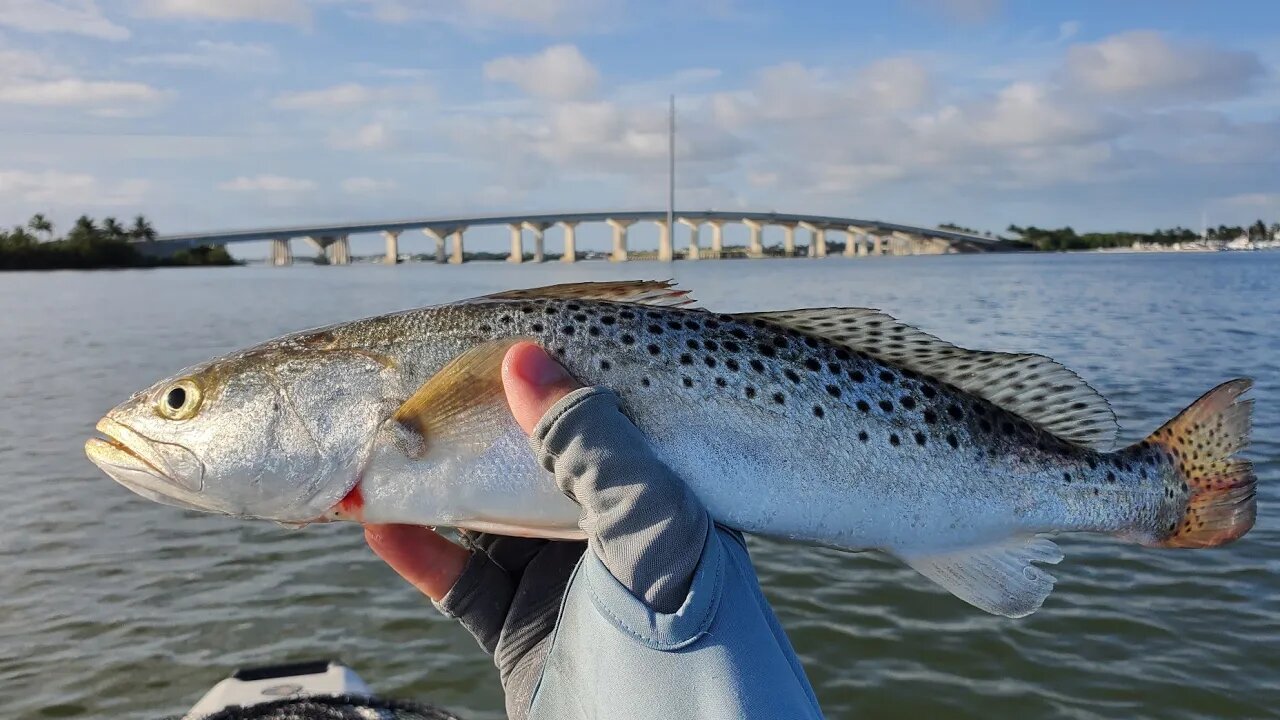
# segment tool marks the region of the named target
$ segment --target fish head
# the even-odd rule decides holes
[[[360,465],[380,421],[389,411],[373,384],[387,367],[380,358],[353,353],[335,353],[292,338],[273,345],[256,348],[187,369],[136,394],[107,413],[96,426],[102,436],[86,442],[86,455],[114,480],[149,500],[183,508],[291,523],[307,522],[320,517],[356,485]]]

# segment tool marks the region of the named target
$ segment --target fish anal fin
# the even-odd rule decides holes
[[[506,338],[480,344],[459,355],[434,374],[393,413],[383,426],[383,432],[392,434],[391,442],[409,457],[423,457],[433,448],[442,445],[473,445],[484,448],[491,440],[495,430],[494,417],[508,412],[501,377],[502,361],[508,349],[525,338]]]
[[[973,547],[952,549],[934,553],[896,553],[901,559],[918,572],[942,586],[959,598],[987,612],[1013,618],[1025,617],[1039,609],[1054,587],[1055,577],[1038,567],[1034,563],[1057,564],[1064,556],[1054,542],[1046,538],[1031,536],[1011,538],[1002,542]]]
[[[741,317],[759,319],[823,339],[936,379],[983,398],[1030,421],[1062,439],[1102,449],[1110,449],[1118,428],[1108,401],[1070,369],[1043,355],[969,350],[940,339],[871,308],[820,308],[748,314]]]
[[[507,291],[485,296],[485,299],[511,300],[516,299],[573,299],[594,300],[671,307],[691,305],[694,301],[689,296],[689,291],[676,289],[674,281],[652,281],[638,280],[632,281],[581,282]]]

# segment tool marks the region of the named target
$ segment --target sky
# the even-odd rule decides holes
[[[1269,0],[1022,2],[994,0],[903,0],[899,2],[808,2],[768,0],[0,0],[0,225],[13,225],[40,211],[65,224],[80,214],[152,217],[161,233],[474,213],[666,207],[667,97],[677,96],[677,207],[823,213],[922,225],[948,222],[999,232],[1011,223],[1105,231],[1280,219],[1280,5]]]

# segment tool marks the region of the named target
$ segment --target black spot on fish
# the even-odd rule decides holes
[[[813,372],[819,372],[821,369],[821,363],[817,360],[813,358],[807,358],[804,363],[806,368]]]
[[[776,355],[776,351],[774,347],[766,344],[761,344],[758,348],[760,353],[766,357],[772,358]]]
[[[748,399],[752,399],[756,396],[756,391],[754,387],[748,386],[744,388],[745,395]]]
[[[653,334],[661,334],[664,332],[662,327],[657,324],[650,324],[647,328],[648,331]]]
[[[678,330],[682,329],[682,325],[679,321],[671,320],[673,321],[668,321],[667,325],[670,329],[674,330]]]
[[[954,434],[949,434],[945,437],[947,442],[953,449],[958,449],[959,445],[958,440]]]
[[[574,326],[570,325],[566,325],[561,328],[563,334],[571,336],[575,334],[576,330]]]
[[[928,384],[924,384],[921,388],[922,394],[928,399],[932,399],[936,396],[937,392],[933,386]]]
[[[645,387],[649,387],[651,383],[648,377],[642,377],[640,381],[642,386]]]
[[[900,445],[900,437],[896,434],[890,434],[889,439],[890,444],[896,447],[896,446]]]
[[[620,341],[625,345],[631,345],[635,343],[635,338],[632,334],[628,333],[623,333],[620,337]]]
[[[864,400],[859,399],[856,403],[856,407],[861,411],[865,413],[869,412],[871,406]]]
[[[479,331],[486,334],[491,332],[492,330],[491,326],[487,324],[483,324],[479,326]]]
[[[693,350],[697,350],[701,347],[697,340],[691,339],[686,339],[686,345],[689,349]]]
[[[799,375],[789,368],[785,368],[784,371],[784,375],[786,378],[794,383],[799,383],[800,379]]]
[[[1063,478],[1064,482],[1069,484],[1071,481],[1071,476],[1069,472],[1064,472],[1063,474]]]
[[[1107,471],[1106,478],[1107,482],[1112,483],[1116,482],[1116,474],[1112,471]]]
[[[599,328],[593,325],[588,328],[588,334],[592,336],[598,336],[602,333]]]
[[[894,374],[891,372],[886,370],[879,373],[880,380],[886,383],[893,383],[896,379]]]
[[[780,405],[785,403],[785,397],[783,393],[779,392],[775,392],[772,396],[773,402]]]
[[[588,318],[587,315],[580,313],[573,315],[573,319],[578,322],[586,322]]]
[[[714,357],[706,356],[704,359],[704,363],[710,368],[716,368],[717,362]]]
[[[760,360],[756,359],[752,359],[749,363],[752,369],[757,372],[764,372],[764,365]]]
[[[804,339],[804,344],[811,349],[816,349],[818,346],[818,342],[812,337],[806,336]]]
[[[618,314],[624,319],[630,320],[635,319],[635,313],[629,310],[623,310]]]
[[[839,360],[843,361],[847,361],[851,358],[850,354],[846,349],[842,348],[838,348],[836,352],[836,356]]]
[[[610,370],[612,366],[610,362],[606,360],[602,360],[600,363],[600,369],[604,371]]]
[[[725,365],[729,370],[737,372],[740,368],[738,361],[732,358],[728,358],[730,359],[725,360]]]
[[[724,341],[723,346],[726,351],[731,352],[739,352],[740,348],[739,344],[733,341]]]
[[[904,409],[911,410],[915,408],[916,404],[915,399],[911,396],[905,396],[900,399],[900,403]]]
[[[661,351],[660,347],[655,344],[649,344],[647,347],[647,351],[652,355],[659,355]]]
[[[696,331],[700,329],[700,325],[696,321],[690,320],[685,320],[684,325],[687,329]]]
[[[545,314],[550,315],[555,315],[559,311],[554,307],[549,305],[544,308]]]
[[[841,398],[841,390],[837,386],[833,385],[827,385],[826,390],[828,394],[835,398]]]
[[[914,434],[914,439],[918,446],[923,446],[926,444],[926,436],[921,431],[916,431]]]
[[[858,438],[861,442],[865,443],[869,441],[869,434],[865,431],[859,431]]]
[[[938,418],[934,411],[930,409],[926,409],[923,414],[923,418],[927,424],[935,424]]]
[[[683,365],[690,365],[693,363],[693,359],[691,355],[686,353],[680,355],[680,363]]]
[[[788,342],[785,337],[781,335],[774,337],[772,341],[774,346],[775,346],[779,349],[784,349],[788,347]]]
[[[956,404],[951,404],[947,409],[948,415],[955,420],[959,420],[963,418],[963,412],[960,406]]]
[[[567,309],[571,311],[576,311],[580,309],[580,305],[577,303],[571,303],[566,304]]]
[[[842,370],[841,364],[834,362],[829,362],[827,366],[829,372],[833,374],[839,374]]]
[[[716,377],[715,380],[716,385],[720,387],[724,387],[728,384],[724,377]]]
[[[715,341],[711,340],[704,340],[703,344],[704,348],[708,351],[716,351],[719,346]]]
[[[743,329],[736,327],[730,330],[730,334],[740,340],[744,340],[747,339],[748,335]]]
[[[825,412],[823,408],[815,405],[813,408],[813,412],[816,417],[820,418],[824,417]]]
[[[865,381],[865,374],[858,370],[851,370],[848,372],[848,376],[853,382],[860,383]]]
[[[532,327],[533,332],[539,333],[543,332],[544,328],[543,323],[533,323],[531,327]]]
[[[881,409],[887,413],[892,412],[893,408],[892,402],[885,400],[881,400],[878,404]]]
[[[616,319],[611,315],[602,315],[600,318],[600,322],[605,325],[613,325],[616,323]]]
[[[686,377],[682,377],[682,383],[684,387],[689,388],[693,387],[693,381],[690,377],[684,376]]]

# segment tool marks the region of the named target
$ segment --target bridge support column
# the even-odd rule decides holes
[[[701,222],[687,218],[680,218],[678,222],[690,227],[689,246],[686,256],[686,260],[698,260],[700,256],[699,239]]]
[[[344,235],[333,238],[333,242],[327,247],[327,255],[331,265],[350,265],[349,237]]]
[[[399,261],[399,255],[398,240],[400,233],[399,231],[383,231],[383,235],[385,239],[385,252],[384,263],[390,265],[396,265]]]
[[[531,222],[527,221],[523,223],[523,227],[528,228],[533,233],[534,245],[533,262],[538,263],[544,262],[545,229],[550,225],[546,223]]]
[[[713,259],[720,259],[723,251],[723,220],[710,220],[706,222],[711,228],[711,245],[706,257]]]
[[[860,257],[865,257],[868,253],[867,243],[869,242],[869,233],[864,232],[860,234],[857,249],[857,255]]]
[[[608,219],[606,222],[613,228],[613,246],[610,260],[616,262],[626,262],[628,258],[627,240],[628,229],[635,221],[631,220]]]
[[[784,241],[783,245],[784,257],[795,257],[795,225],[789,223],[781,224],[784,231]]]
[[[436,263],[444,263],[445,259],[444,252],[444,236],[449,232],[436,228],[423,228],[421,233],[435,241],[435,259]]]
[[[877,235],[872,235],[873,247],[873,254],[879,256],[884,255],[883,239],[881,235],[875,234]]]
[[[812,223],[806,222],[800,222],[799,226],[804,229],[808,230],[810,234],[810,240],[807,252],[808,257],[815,258],[821,258],[826,256],[825,232],[823,228]]]
[[[510,233],[510,252],[507,260],[511,263],[523,263],[523,248],[522,244],[523,230],[523,225],[519,223],[514,223],[509,225]]]
[[[564,228],[564,248],[560,262],[568,263],[572,263],[576,262],[576,221],[563,221],[559,224]]]
[[[845,240],[845,245],[843,253],[844,257],[855,257],[857,253],[857,248],[860,243],[860,236],[858,228],[851,226],[844,230]]]
[[[757,221],[744,218],[743,223],[749,230],[749,239],[747,253],[747,258],[760,258],[764,256],[762,237],[763,224]]]
[[[273,266],[287,266],[292,264],[292,256],[288,238],[272,239],[272,247],[270,259]]]
[[[659,232],[658,257],[658,261],[663,262],[673,262],[673,254],[672,229],[665,219],[656,221]]]
[[[450,234],[451,242],[451,253],[449,259],[449,264],[461,264],[465,262],[464,243],[464,234],[465,228],[460,227],[452,230]]]

